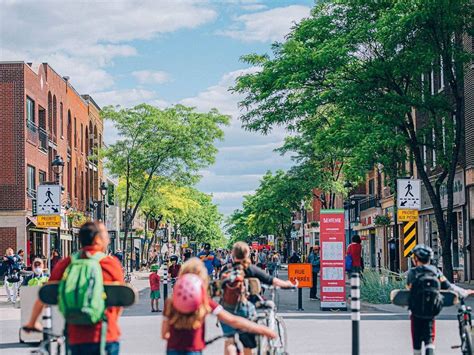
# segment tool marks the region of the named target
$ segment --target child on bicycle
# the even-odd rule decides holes
[[[268,328],[254,323],[241,317],[235,316],[225,310],[208,296],[208,275],[207,270],[202,261],[197,258],[191,258],[183,264],[172,297],[166,300],[162,328],[162,338],[167,340],[167,355],[194,355],[201,354],[205,347],[205,318],[212,313],[222,322],[241,330],[266,336],[270,338],[275,338],[276,334]]]
[[[437,267],[429,264],[433,256],[433,252],[431,248],[425,245],[419,244],[413,250],[413,259],[416,266],[409,271],[407,278],[407,286],[410,290],[410,299],[409,303],[413,349],[415,355],[421,355],[422,343],[425,345],[425,354],[430,355],[434,354],[435,322],[435,318],[441,310],[443,305],[442,297],[440,293],[440,289],[451,290],[464,297],[474,293],[474,290],[465,290],[455,285],[451,284]]]

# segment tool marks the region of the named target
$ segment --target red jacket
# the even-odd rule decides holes
[[[361,244],[357,243],[352,243],[348,246],[346,255],[351,255],[352,259],[352,266],[356,267],[360,267],[362,266],[361,257],[362,248]]]

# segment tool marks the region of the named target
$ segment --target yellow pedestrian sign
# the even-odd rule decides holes
[[[403,233],[404,237],[403,241],[404,249],[404,257],[408,257],[410,256],[413,249],[416,245],[417,244],[416,231],[417,222],[408,222],[404,224],[403,229]]]
[[[60,215],[40,215],[38,216],[37,217],[37,227],[46,228],[56,228],[60,227],[61,223],[61,219]]]
[[[418,219],[419,215],[418,210],[400,209],[398,209],[397,215],[399,223],[400,222],[414,222],[418,221]]]

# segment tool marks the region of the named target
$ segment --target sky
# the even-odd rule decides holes
[[[151,0],[147,1],[115,0],[104,1],[100,0],[0,0],[0,60],[18,60],[49,63],[59,74],[69,76],[71,84],[82,94],[90,94],[99,105],[120,105],[128,107],[144,102],[162,107],[179,103],[195,107],[202,112],[215,107],[221,112],[232,116],[231,126],[225,128],[225,141],[217,143],[219,150],[215,164],[201,172],[202,179],[197,188],[205,192],[211,193],[221,212],[227,215],[241,206],[242,196],[253,192],[258,186],[259,180],[267,170],[286,169],[292,164],[290,159],[272,151],[281,145],[286,132],[277,129],[267,136],[243,130],[237,118],[239,114],[239,96],[228,91],[238,76],[255,70],[239,60],[242,55],[253,53],[269,53],[272,42],[283,40],[294,23],[309,15],[314,0],[208,0]],[[105,140],[109,145],[116,140],[116,133],[110,123],[106,123]]]

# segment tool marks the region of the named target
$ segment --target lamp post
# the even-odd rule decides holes
[[[55,181],[57,185],[61,185],[61,176],[63,172],[64,166],[65,165],[63,160],[61,156],[60,155],[56,155],[54,160],[51,163],[52,169],[55,175]],[[56,242],[55,240],[56,249],[57,247],[59,253],[61,253],[61,243],[60,236],[61,232],[60,225],[57,229]]]
[[[350,181],[346,181],[344,185],[344,186],[348,191],[348,195],[347,199],[344,204],[344,207],[347,209],[348,213],[348,238],[349,240],[348,242],[349,244],[352,236],[351,223],[351,210],[355,204],[355,201],[352,200],[349,194],[353,187],[352,183]]]
[[[106,222],[106,197],[108,189],[108,187],[106,183],[104,182],[102,182],[100,186],[100,191],[102,196],[103,212],[102,220],[105,225]]]

